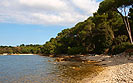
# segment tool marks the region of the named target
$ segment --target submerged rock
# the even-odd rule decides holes
[[[54,55],[49,55],[49,57],[54,57]]]
[[[66,60],[63,58],[57,58],[56,57],[55,62],[61,62]]]

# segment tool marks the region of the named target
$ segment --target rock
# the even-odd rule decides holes
[[[80,55],[82,57],[86,55]]]
[[[76,69],[76,67],[72,67],[72,69]]]
[[[52,63],[55,64],[57,63]]]
[[[61,62],[66,60],[63,58],[57,58],[56,57],[55,62]]]
[[[103,61],[105,61],[105,59],[100,60]]]
[[[105,65],[107,64],[103,64],[101,65]]]
[[[101,56],[99,55],[94,55],[97,56]]]
[[[49,55],[49,57],[54,57],[54,55]]]
[[[49,59],[48,62],[51,62]]]

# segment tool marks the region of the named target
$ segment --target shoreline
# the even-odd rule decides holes
[[[38,55],[36,54],[0,54],[0,56],[4,56],[13,55]]]
[[[82,79],[80,82],[81,83],[133,83],[133,56],[129,57],[128,55],[124,56],[123,54],[119,54],[114,56],[104,55],[97,55],[93,56],[89,55],[60,55],[60,58],[59,56],[55,57],[52,55],[47,56],[49,57],[53,57],[55,58],[55,62],[72,61],[70,62],[77,61],[85,64],[89,64],[93,63],[94,65],[103,67],[103,70],[99,72],[96,74],[92,74],[92,75]],[[38,55],[36,54],[10,54],[13,55]],[[76,69],[74,66],[73,69]],[[51,62],[50,60],[49,62]]]
[[[122,55],[117,55],[113,57],[109,56],[98,56],[90,57],[86,57],[87,59],[92,60],[98,61],[100,62],[96,65],[100,65],[104,67],[104,70],[97,75],[93,75],[92,77],[85,78],[80,82],[83,83],[133,83],[133,55],[132,57],[126,56],[126,57]]]
[[[80,81],[79,83],[133,83],[133,56],[129,57],[127,54],[125,57],[123,53],[120,54],[118,54],[114,56],[104,55],[97,55],[93,56],[87,55],[74,55],[76,56],[71,55],[58,57],[55,57],[57,62],[68,61],[77,61],[82,63],[89,64],[93,63],[94,65],[103,67],[103,70],[99,72],[96,74],[92,74],[92,75],[85,78]]]
[[[9,54],[12,55],[37,55],[35,54]]]

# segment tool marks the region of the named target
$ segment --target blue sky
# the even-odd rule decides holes
[[[86,19],[90,16],[97,10],[99,3],[102,0],[53,0],[55,1],[51,0],[0,0],[0,24],[0,45],[17,46],[15,45],[26,44],[43,44],[47,41],[52,37],[56,37],[57,33],[66,28],[69,28],[73,26],[77,23]]]
[[[14,46],[22,44],[43,44],[51,38],[56,36],[58,33],[59,32],[67,27],[61,26],[46,26],[42,25],[26,24],[14,24],[4,23],[0,23],[0,45],[6,45],[10,46],[8,45]]]

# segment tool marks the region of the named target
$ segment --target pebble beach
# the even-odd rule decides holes
[[[91,78],[86,78],[81,81],[81,83],[133,83],[133,55],[132,57],[120,55],[117,55],[112,57],[110,56],[101,56],[87,57],[86,59],[98,61],[101,61],[97,64],[100,65],[102,65],[104,68],[105,69],[96,76],[90,77]]]

